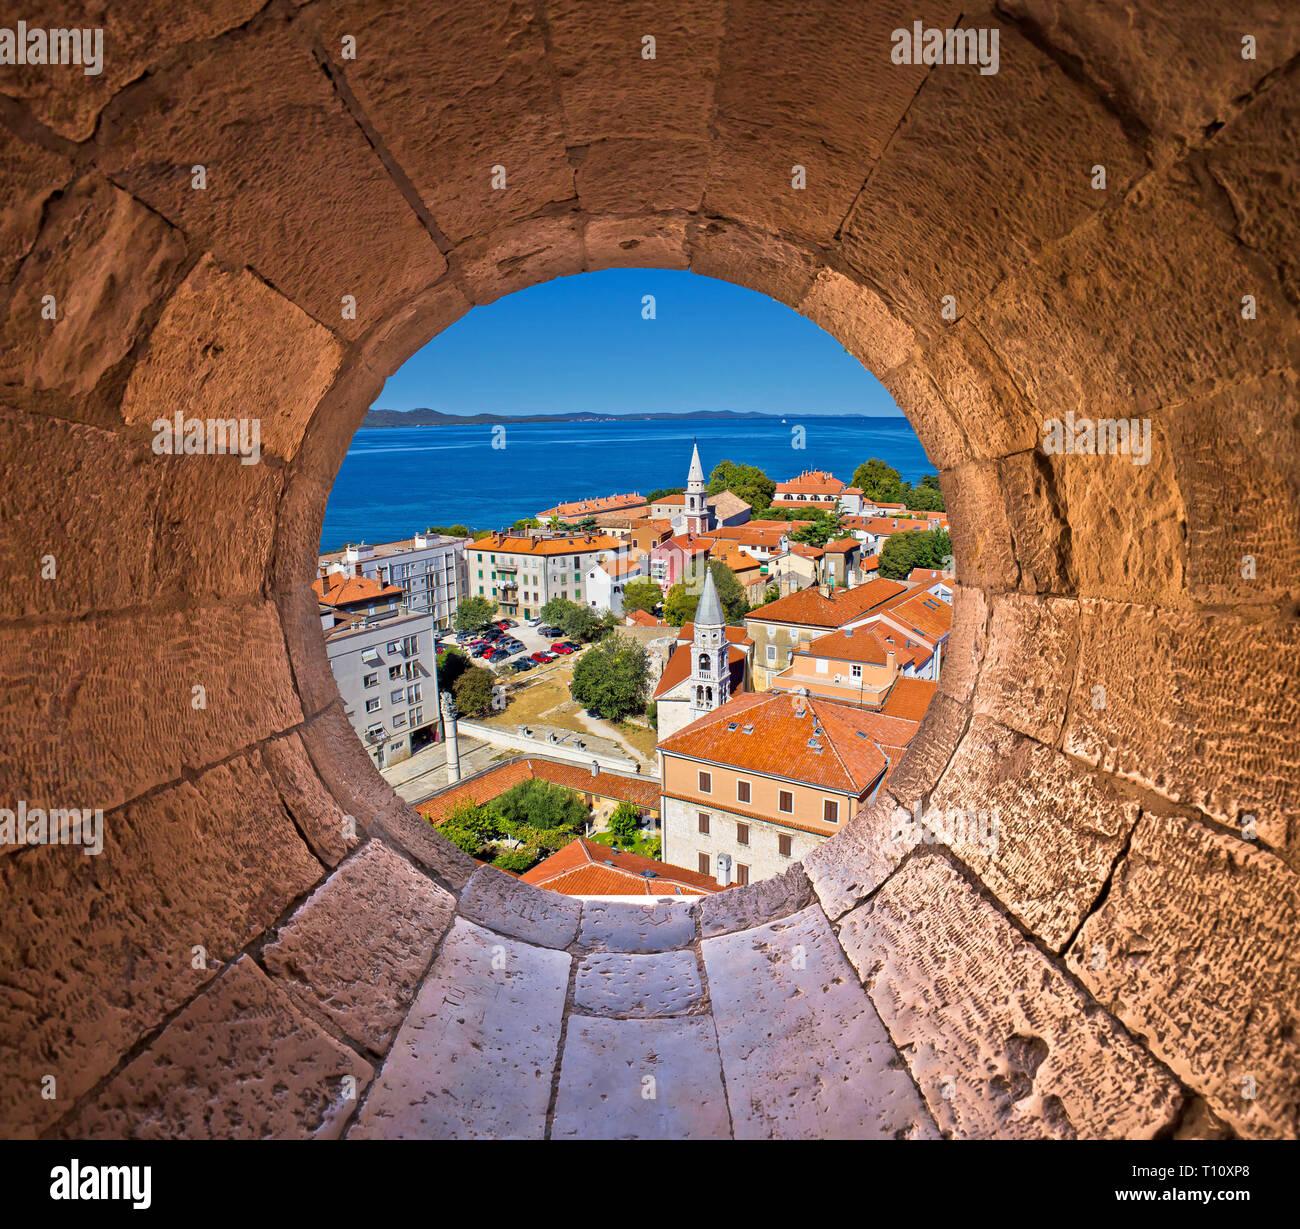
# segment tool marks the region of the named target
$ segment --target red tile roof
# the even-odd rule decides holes
[[[898,678],[885,699],[882,712],[886,715],[919,722],[925,714],[937,688],[937,682],[930,680],[910,678]]]
[[[859,797],[869,792],[888,766],[876,742],[904,746],[915,731],[915,724],[855,707],[818,698],[765,692],[742,694],[658,744],[664,755],[675,754],[787,779]]]
[[[629,624],[640,626],[654,626],[661,627],[668,626],[665,622],[652,614],[643,610],[637,610],[627,614],[626,619]]]
[[[314,580],[312,587],[320,602],[328,606],[341,607],[370,603],[382,600],[400,600],[404,594],[400,586],[386,585],[377,580],[361,576],[349,576],[339,573],[330,573],[325,577]]]
[[[701,896],[725,890],[710,876],[576,837],[572,842],[520,876],[522,882],[572,896],[610,895],[680,896]]]
[[[906,585],[879,577],[853,589],[838,590],[830,597],[824,597],[815,586],[790,594],[749,613],[745,618],[763,622],[778,622],[814,627],[837,628],[863,615],[892,598],[907,591]]]
[[[560,518],[591,515],[645,505],[646,501],[644,497],[636,493],[627,493],[594,498],[561,504],[537,514],[539,519],[547,519],[553,516]]]

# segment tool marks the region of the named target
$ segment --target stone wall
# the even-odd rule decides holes
[[[0,1122],[6,1135],[669,1134],[1127,1135],[1300,1133],[1294,953],[1300,933],[1300,458],[1296,404],[1300,10],[1263,1],[1107,6],[1020,0],[961,10],[964,24],[999,27],[1000,72],[890,63],[890,32],[918,14],[854,0],[669,0],[665,3],[216,3],[196,15],[138,0],[106,12],[106,70],[98,78],[32,66],[0,77],[0,271],[10,291],[0,326],[0,520],[0,804],[104,809],[104,852],[44,846],[0,850]],[[832,333],[891,389],[941,473],[959,569],[952,645],[939,696],[890,785],[900,803],[998,810],[998,847],[889,843],[886,798],[779,880],[650,917],[540,895],[465,860],[392,795],[347,726],[325,657],[311,584],[324,502],[354,429],[399,362],[474,306],[545,279],[616,266],[687,268],[774,296]],[[1150,420],[1151,462],[1041,452],[1044,421],[1070,412]],[[156,454],[151,423],[179,409],[203,417],[259,417],[262,460]],[[661,1097],[592,1095],[592,1072],[639,1071],[658,1054]],[[488,1064],[455,1024],[475,998],[516,1050]],[[509,951],[509,993],[497,993],[482,957]],[[55,7],[36,0],[28,24],[59,25]],[[283,1092],[272,1101],[241,1092],[270,1077]],[[502,1092],[494,1071],[534,1071]]]

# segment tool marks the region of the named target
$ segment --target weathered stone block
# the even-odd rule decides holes
[[[956,583],[953,587],[953,608],[952,629],[945,658],[942,664],[938,691],[962,705],[970,701],[988,646],[989,599],[982,589]]]
[[[873,891],[892,873],[911,846],[896,839],[898,800],[883,789],[872,805],[855,815],[846,827],[804,859],[803,867],[825,913],[833,919],[850,909]]]
[[[933,791],[923,818],[934,835],[926,839],[949,846],[1022,923],[1051,947],[1061,950],[1096,900],[1139,815],[1139,804],[1116,796],[1102,779],[1059,753],[1008,730],[985,717],[977,716],[942,779]]]
[[[471,857],[440,835],[426,819],[397,797],[373,822],[373,831],[404,851],[451,888],[458,891],[465,887],[479,866]]]
[[[698,141],[668,141],[627,139],[602,140],[569,153],[575,164],[576,191],[583,209],[590,213],[651,213],[693,210],[699,206],[708,167],[708,148],[702,132]]]
[[[701,945],[717,1027],[724,1074],[736,1138],[933,1138],[937,1132],[874,1007],[862,991],[821,909],[812,906],[791,917],[757,928],[703,941]]]
[[[911,806],[933,789],[949,761],[967,727],[969,714],[965,706],[940,693],[936,693],[925,714],[920,727],[894,770],[886,775],[885,784],[889,792],[901,803]]]
[[[370,1065],[307,1018],[249,957],[243,956],[192,1002],[60,1132],[72,1138],[195,1139],[336,1139],[374,1073]]]
[[[941,471],[952,469],[971,459],[971,448],[959,421],[939,393],[931,375],[917,360],[913,359],[887,372],[879,373],[879,377],[911,424],[924,448],[927,458],[934,467]]]
[[[637,955],[621,953],[595,953],[583,958],[578,967],[574,1003],[576,1010],[594,1015],[611,1016],[654,1017],[680,1015],[690,1011],[702,1001],[703,993],[694,952],[688,950]]]
[[[814,250],[791,242],[788,238],[749,228],[727,219],[710,218],[699,220],[688,228],[692,271],[731,282],[768,296],[792,308],[797,308],[823,264]]]
[[[128,423],[150,424],[159,419],[171,421],[179,411],[185,419],[224,420],[254,419],[259,423],[260,449],[288,460],[294,456],[310,416],[333,380],[340,363],[342,350],[333,336],[294,305],[250,273],[225,274],[210,257],[205,257],[171,298],[152,335],[147,355],[135,367],[123,398],[122,411]],[[229,465],[242,465],[243,456],[224,458]],[[177,456],[173,463],[195,458]]]
[[[984,667],[973,699],[973,710],[1051,747],[1060,736],[1073,680],[1078,638],[1079,607],[1077,601],[1006,594],[994,598]]]
[[[568,948],[576,936],[582,906],[579,901],[554,892],[533,888],[491,866],[481,866],[474,870],[459,899],[458,913],[468,920],[536,945],[558,949]]]
[[[657,1020],[615,1020],[576,1015],[569,1016],[551,1138],[560,1139],[730,1139],[730,1128],[715,1031],[711,1019],[699,1017]]]
[[[268,742],[262,748],[264,762],[290,815],[317,857],[330,866],[335,866],[357,844],[364,834],[360,824],[345,814],[314,768],[298,733],[292,732]]]
[[[1020,570],[1016,560],[1002,487],[996,466],[989,463],[971,463],[940,473],[939,480],[950,522],[950,533],[957,577],[962,584],[996,590],[1019,587]]]
[[[1146,814],[1136,830],[1130,850],[1117,869],[1106,901],[1087,921],[1067,954],[1070,967],[1110,1010],[1187,1084],[1203,1094],[1216,1114],[1245,1136],[1294,1138],[1300,1131],[1300,1044],[1296,1029],[1300,982],[1294,955],[1300,934],[1300,878],[1275,857],[1233,836],[1179,816]]]
[[[465,289],[476,305],[490,303],[502,296],[541,282],[582,272],[585,266],[582,244],[580,215],[566,212],[559,215],[533,219],[491,234],[487,239],[468,242],[457,253],[462,260]]]
[[[578,941],[579,947],[587,951],[636,952],[658,952],[688,946],[695,937],[695,915],[693,906],[686,903],[659,901],[646,905],[614,901],[586,900],[583,905]]]
[[[812,887],[803,867],[796,863],[780,875],[704,897],[700,904],[700,934],[706,938],[749,928],[785,917],[804,908],[813,902]]]
[[[0,894],[8,905],[0,915],[0,938],[13,966],[0,992],[0,1118],[9,1134],[28,1135],[43,1128],[110,1072],[127,1050],[193,994],[319,878],[322,869],[295,831],[255,753],[103,817],[103,852],[91,857],[74,845],[31,848],[0,860]],[[53,1073],[59,1099],[42,1100],[41,1078]]]
[[[370,841],[321,885],[261,952],[266,969],[305,1000],[317,1004],[349,1037],[382,1055],[404,1017],[416,987],[453,915],[455,899],[380,842]]]
[[[840,939],[944,1134],[960,1137],[1150,1138],[1173,1122],[1181,1098],[1176,1082],[1026,941],[943,859],[914,858],[871,900],[841,921]]]
[[[529,946],[457,918],[348,1137],[357,1138],[543,1138],[555,1065],[571,959],[566,953]]]
[[[592,218],[587,221],[583,238],[587,270],[591,271],[614,267],[637,267],[683,269],[688,267],[690,258],[687,249],[687,222],[685,217],[664,217],[656,215],[638,215],[631,217],[606,217]]]
[[[6,185],[6,206],[0,217],[0,281],[9,285],[21,261],[36,240],[41,227],[45,204],[49,197],[73,176],[72,164],[64,157],[40,146],[23,142],[5,126],[0,131],[0,181]]]

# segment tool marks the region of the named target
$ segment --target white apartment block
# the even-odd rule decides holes
[[[565,534],[533,529],[525,534],[495,533],[470,544],[466,551],[468,577],[467,596],[484,596],[504,614],[528,619],[536,616],[547,602],[557,598],[587,604],[586,577],[594,567],[629,551],[630,543],[603,534]]]
[[[435,628],[445,630],[451,628],[461,597],[465,594],[466,577],[465,540],[425,532],[407,540],[371,545],[350,543],[340,551],[320,556],[321,567],[339,564],[349,573],[399,586],[404,592],[404,603],[410,612],[430,614]]]

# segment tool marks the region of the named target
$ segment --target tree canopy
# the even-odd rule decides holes
[[[860,488],[868,499],[879,502],[892,503],[901,502],[902,486],[901,477],[898,471],[879,458],[871,458],[856,468],[850,481],[852,486]]]
[[[915,567],[941,569],[950,567],[952,556],[950,535],[944,530],[914,530],[893,534],[887,538],[879,553],[879,576],[891,579],[905,579]]]
[[[482,716],[491,709],[495,677],[493,673],[481,666],[470,666],[454,682],[451,687],[458,714],[467,717]]]
[[[813,546],[820,547],[845,536],[842,515],[838,510],[832,514],[820,509],[815,509],[804,519],[810,519],[812,523],[796,530],[791,535],[791,540]]]
[[[490,600],[480,595],[460,599],[454,621],[455,630],[463,632],[478,630],[489,622],[494,612],[494,606]]]
[[[721,562],[712,561],[707,565],[713,576],[726,620],[734,624],[748,612],[749,606],[744,588],[732,570]],[[693,619],[701,595],[699,587],[692,590],[680,581],[670,589],[663,602],[663,616],[666,622],[679,627]]]
[[[768,507],[775,492],[776,484],[764,471],[753,465],[735,463],[724,459],[716,465],[711,473],[707,489],[709,494],[715,495],[727,490],[749,504],[753,513]]]
[[[575,700],[586,707],[598,710],[604,718],[618,720],[643,709],[648,684],[646,648],[630,636],[616,635],[587,651],[575,666],[570,693]]]
[[[659,584],[649,578],[633,579],[626,585],[623,596],[623,608],[626,614],[638,610],[651,612],[663,601],[663,593]]]
[[[599,637],[605,628],[600,617],[591,609],[567,599],[553,598],[543,605],[539,613],[540,622],[559,627],[566,637],[575,640],[591,640]]]

